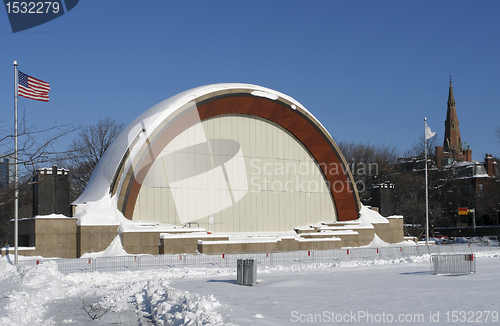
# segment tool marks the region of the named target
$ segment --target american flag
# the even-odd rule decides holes
[[[18,72],[18,95],[31,99],[36,100],[48,102],[49,100],[48,92],[50,91],[50,87],[48,83],[27,75],[19,71]]]

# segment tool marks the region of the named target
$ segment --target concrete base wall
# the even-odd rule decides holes
[[[228,241],[230,237],[226,236],[205,236],[203,237],[178,237],[160,238],[160,254],[165,254],[188,253],[196,253],[198,250],[198,240],[209,241]]]
[[[334,235],[330,233],[326,232],[318,232],[314,233],[304,233],[300,234],[300,237],[306,239],[317,239],[332,238]]]
[[[379,224],[372,224],[375,228],[375,232],[380,239],[388,243],[398,243],[404,241],[403,218],[388,218],[389,223]]]
[[[225,241],[218,241],[214,242],[208,241],[200,241],[198,244],[198,252],[206,254],[227,253],[267,252],[293,251],[302,250],[329,250],[341,248],[341,241],[337,238],[333,238],[329,239],[325,238],[315,239],[304,239],[286,238],[278,241],[260,242],[251,242],[245,243]]]
[[[35,219],[31,218],[32,219],[22,219],[18,220],[18,236],[19,234],[18,240],[19,242],[18,244],[21,248],[22,246],[29,247],[35,247]],[[10,236],[9,243],[13,248],[15,243],[14,240],[14,222],[10,220]]]
[[[300,248],[299,241],[298,241],[294,238],[284,238],[280,240],[276,245],[277,246],[276,251],[293,251],[300,250]]]
[[[351,234],[353,233],[341,234],[336,234],[335,236],[341,239],[341,243],[342,247],[358,247],[359,245],[359,233],[355,232],[357,233]]]
[[[357,231],[359,235],[358,240],[358,246],[364,246],[369,245],[372,241],[374,237],[375,231],[375,229],[356,229],[356,233]]]
[[[198,251],[205,254],[226,253],[234,253],[257,252],[272,252],[277,251],[276,242],[254,242],[244,243],[213,241],[214,242],[206,241],[202,241],[198,243]]]
[[[342,247],[341,243],[342,242],[337,239],[329,239],[325,240],[317,241],[313,240],[299,241],[299,250],[328,250],[339,249]]]
[[[128,253],[133,254],[145,254],[156,255],[160,254],[160,232],[124,232],[122,235],[122,242],[124,250]]]
[[[118,234],[118,225],[110,225],[106,226],[78,226],[77,243],[78,252],[77,253],[77,257],[81,257],[85,253],[97,252],[105,250],[110,244],[113,240]]]
[[[348,225],[337,225],[328,231],[322,231],[319,227],[300,230],[299,237],[283,238],[277,241],[251,242],[235,242],[229,241],[229,237],[224,235],[220,236],[204,234],[197,235],[175,234],[160,237],[160,232],[124,232],[121,237],[124,250],[131,254],[149,254],[153,255],[179,253],[194,253],[198,252],[207,254],[220,253],[265,252],[307,250],[325,250],[368,245],[373,239],[375,232],[381,240],[390,243],[397,243],[404,240],[403,225],[403,218],[388,218],[389,223],[373,224],[374,228],[355,228],[349,229]],[[79,257],[85,253],[104,251],[118,234],[118,225],[104,226],[77,226],[77,218],[50,218],[38,217],[31,219],[24,219],[19,221],[19,246],[31,248],[19,251],[19,255],[70,258]],[[8,253],[13,253],[15,248],[11,247],[2,251],[2,255]],[[13,221],[10,228],[13,236]],[[11,235],[11,244],[15,243]]]
[[[62,218],[39,217],[35,218],[18,220],[19,242],[19,246],[34,247],[34,250],[27,250],[19,251],[19,255],[30,256],[57,257],[64,258],[75,258],[77,254],[76,237],[77,229],[76,222],[76,218]],[[10,243],[14,245],[14,222],[11,222],[11,236]],[[11,252],[15,252],[13,246]]]

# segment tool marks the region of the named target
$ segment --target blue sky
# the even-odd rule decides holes
[[[427,116],[429,125],[442,140],[450,74],[452,78],[462,139],[470,145],[475,160],[482,160],[487,152],[500,156],[500,144],[494,135],[495,128],[500,125],[500,18],[500,1],[331,1],[176,1],[82,0],[73,10],[59,18],[29,30],[12,34],[5,10],[0,9],[0,125],[2,129],[13,129],[13,60],[18,60],[20,71],[51,83],[50,102],[45,103],[19,98],[20,115],[25,112],[27,123],[42,127],[56,123],[76,121],[80,124],[95,124],[99,118],[108,116],[127,124],[156,103],[185,90],[212,83],[233,82],[251,83],[277,90],[298,100],[322,122],[336,140],[396,146],[402,153],[423,135],[423,118]],[[69,142],[68,138],[57,145],[64,148]]]

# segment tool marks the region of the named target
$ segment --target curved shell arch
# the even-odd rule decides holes
[[[261,231],[290,230],[294,226],[326,220],[354,220],[358,218],[360,207],[358,194],[346,161],[331,136],[316,118],[299,103],[286,95],[263,87],[245,84],[217,84],[196,88],[179,94],[160,103],[143,113],[119,135],[98,164],[86,189],[74,204],[78,205],[107,198],[127,218],[133,220],[150,220],[174,224],[198,221],[208,225],[210,216],[216,216],[215,231],[218,223],[227,225],[218,229],[222,231]],[[319,188],[327,191],[296,191],[292,194],[283,190],[283,185],[295,183],[296,176],[296,184],[320,183]],[[293,164],[311,165],[313,170],[305,177],[300,173],[290,174],[280,173],[285,166],[293,168]],[[262,190],[263,178],[269,176],[271,185],[280,185],[280,190],[272,189]],[[252,191],[254,178],[259,178],[260,191]],[[268,175],[262,172],[264,167],[273,172]],[[269,205],[274,202],[278,203],[274,210]],[[267,223],[275,216],[277,221]],[[301,218],[303,214],[312,216]],[[258,222],[245,222],[254,219]]]

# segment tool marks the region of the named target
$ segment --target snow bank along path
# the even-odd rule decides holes
[[[94,306],[103,311],[110,310],[97,320],[92,325],[116,323],[124,325],[222,325],[222,317],[215,311],[220,305],[212,295],[202,296],[174,289],[169,284],[171,278],[192,276],[190,271],[148,271],[105,273],[75,273],[66,275],[59,273],[55,262],[48,262],[32,267],[24,267],[16,268],[3,259],[0,262],[0,309],[0,325],[53,325],[72,324],[85,325],[93,321],[82,308]],[[211,272],[200,274],[206,276]],[[217,274],[217,270],[211,273]]]
[[[312,308],[311,304],[322,305],[332,309],[352,299],[357,291],[363,291],[369,282],[374,292],[370,299],[354,296],[357,301],[352,308],[385,307],[388,302],[392,302],[390,308],[396,311],[420,311],[430,304],[420,301],[418,290],[408,293],[399,293],[401,289],[394,288],[393,280],[395,272],[391,268],[395,266],[407,271],[409,284],[422,273],[412,273],[416,269],[429,271],[429,255],[388,260],[350,261],[331,263],[268,267],[259,269],[259,284],[252,289],[235,285],[236,273],[235,268],[205,268],[187,269],[183,268],[105,273],[98,272],[65,274],[58,273],[55,262],[46,262],[33,267],[13,266],[4,258],[0,259],[0,325],[61,325],[65,324],[80,325],[101,325],[113,323],[124,325],[222,325],[226,323],[245,325],[290,325],[290,311],[283,311],[282,303],[296,307]],[[476,293],[467,286],[467,293],[461,294],[462,289],[456,285],[471,280],[492,283],[488,278],[482,279],[480,265],[477,273],[468,279],[456,277],[453,287],[446,289],[446,293],[435,293],[431,296],[440,302],[446,302],[451,297],[457,297],[464,301],[470,300],[484,304],[479,298],[498,297],[499,291],[488,293],[483,286]],[[93,322],[83,308],[93,305],[103,311],[110,310],[101,317]],[[393,302],[393,296],[405,296],[412,302],[411,308]],[[477,257],[500,257],[500,252],[478,252]],[[318,295],[316,301],[311,297],[305,301],[299,291],[307,291],[308,296]],[[440,276],[425,275],[433,280],[432,286],[443,280]],[[405,269],[403,264],[412,264],[415,268]],[[357,267],[348,272],[342,267]],[[436,289],[422,289],[424,294]],[[234,307],[234,300],[240,303],[239,307]],[[495,259],[494,263],[498,264],[500,260]]]

